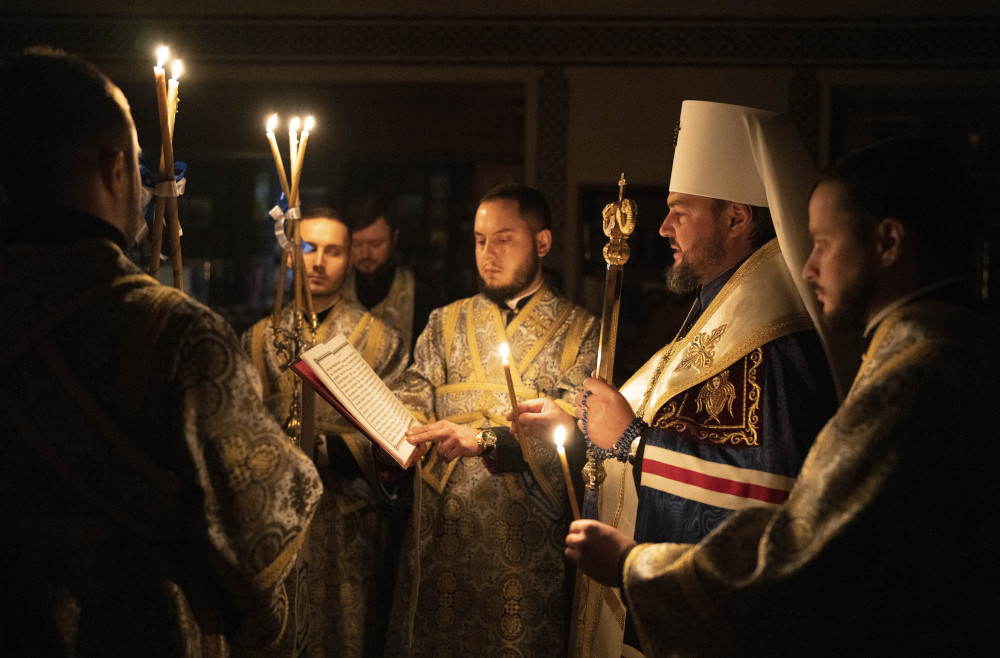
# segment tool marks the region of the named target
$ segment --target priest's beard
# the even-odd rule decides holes
[[[699,249],[688,250],[680,263],[669,268],[666,273],[666,283],[668,290],[676,294],[684,295],[697,291],[706,277],[721,269],[724,254],[721,242],[713,239],[708,241],[704,247]]]
[[[509,284],[501,286],[488,286],[480,275],[479,280],[480,290],[486,297],[499,305],[505,304],[506,300],[511,299],[523,292],[533,281],[541,266],[541,261],[534,247],[529,255],[515,271]]]
[[[875,269],[863,258],[861,267],[852,279],[844,284],[836,305],[828,313],[824,307],[823,316],[824,320],[830,328],[839,331],[856,331],[864,328],[865,319],[871,300],[872,292],[875,286]]]

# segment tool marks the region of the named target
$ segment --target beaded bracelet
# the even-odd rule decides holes
[[[592,455],[597,459],[606,459],[613,457],[622,463],[627,462],[633,440],[649,425],[641,418],[637,417],[632,420],[616,443],[610,449],[604,449],[597,446],[590,440],[588,429],[588,412],[586,403],[591,391],[585,391],[581,401],[582,411],[582,430],[587,446],[588,453]]]

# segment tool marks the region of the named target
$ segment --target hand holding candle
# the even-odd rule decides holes
[[[581,517],[579,507],[576,499],[575,490],[572,481],[564,446],[566,430],[564,425],[558,425],[554,431],[554,441],[560,460],[566,485],[566,488],[574,520],[579,520]]]
[[[501,343],[499,349],[502,360],[504,370],[507,384],[509,397],[512,408],[512,419],[513,423],[517,423],[519,414],[518,411],[518,403],[509,365],[509,345],[506,343]]]

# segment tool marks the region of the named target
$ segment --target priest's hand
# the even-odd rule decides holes
[[[606,585],[616,587],[622,587],[623,568],[628,552],[638,544],[613,527],[590,519],[584,519],[571,522],[566,540],[565,556],[574,562],[587,575],[594,580]]]
[[[433,444],[437,444],[437,452],[446,463],[458,457],[479,456],[480,450],[477,438],[477,430],[445,420],[441,420],[431,424],[413,427],[406,431],[406,440],[414,445],[426,449]]]
[[[577,394],[575,401],[575,417],[579,419],[578,425],[591,442],[603,449],[610,449],[623,434],[635,417],[635,413],[626,399],[619,391],[598,378],[590,377],[584,381],[583,391]],[[585,408],[587,412],[586,427],[582,416]]]
[[[547,398],[538,398],[519,402],[518,407],[519,417],[517,423],[512,424],[512,430],[519,442],[525,436],[548,437],[552,436],[554,429],[559,425],[567,426],[568,434],[572,435],[571,425],[574,421],[573,417],[558,405],[554,400]],[[507,420],[513,420],[511,413]]]

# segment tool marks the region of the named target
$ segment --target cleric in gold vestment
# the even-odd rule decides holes
[[[603,447],[615,446],[617,459],[605,460],[608,477],[599,493],[599,520],[642,542],[698,542],[735,511],[754,506],[778,507],[785,501],[815,435],[836,409],[837,397],[822,339],[808,310],[809,292],[792,276],[801,266],[806,236],[806,203],[815,172],[788,116],[754,108],[699,101],[683,102],[667,202],[669,211],[659,230],[675,250],[666,283],[675,293],[697,291],[695,302],[680,331],[616,392],[599,380],[587,380],[579,414],[589,405],[590,438]],[[641,656],[640,641],[618,590],[585,580],[588,586],[578,588],[575,652],[582,657]],[[634,448],[621,442],[627,428],[640,428]]]
[[[480,294],[435,310],[416,344],[414,362],[396,387],[397,395],[419,418],[431,424],[418,431],[418,436],[434,435],[434,442],[415,480],[414,508],[405,538],[387,644],[386,656],[565,656],[567,633],[566,565],[562,545],[569,509],[565,484],[551,436],[521,436],[519,444],[510,434],[506,417],[511,410],[499,348],[504,341],[510,345],[510,371],[519,400],[545,396],[567,405],[596,363],[596,323],[593,317],[552,290],[541,278],[540,259],[548,250],[547,206],[537,191],[514,185],[486,195],[476,218],[477,262],[486,285],[499,300]],[[490,427],[498,442],[476,445]],[[512,283],[502,284],[516,268],[522,272]],[[578,445],[575,471],[583,464]]]
[[[330,656],[366,656],[380,653],[384,632],[384,617],[388,613],[399,539],[405,517],[405,506],[383,487],[376,473],[371,444],[325,401],[316,397],[313,427],[317,438],[305,437],[303,448],[314,456],[325,487],[304,549],[288,584],[294,613],[278,655]],[[357,304],[339,296],[349,264],[349,239],[347,228],[331,209],[305,209],[300,229],[305,248],[304,260],[319,323],[315,332],[306,325],[305,338],[310,345],[322,343],[342,333],[383,380],[391,382],[403,372],[407,358],[406,348],[397,332]],[[289,418],[295,375],[285,367],[289,355],[276,349],[271,317],[263,318],[242,339],[264,381],[264,404],[282,424]],[[292,304],[282,309],[280,326],[290,337],[295,323]],[[308,387],[302,394],[316,396]]]
[[[814,247],[801,273],[815,290],[827,324],[862,331],[869,344],[858,372],[840,408],[818,435],[786,502],[779,508],[753,507],[737,512],[697,545],[673,543],[631,545],[612,533],[596,532],[574,546],[573,557],[587,571],[595,550],[619,554],[619,574],[588,572],[596,578],[621,580],[646,652],[654,656],[731,655],[801,656],[996,655],[1000,648],[995,622],[1000,614],[996,549],[1000,541],[999,483],[1000,445],[995,439],[1000,425],[1000,349],[996,319],[977,307],[968,271],[976,252],[977,208],[974,183],[951,153],[926,138],[898,138],[859,151],[834,164],[820,179],[809,204],[809,225]],[[946,206],[928,205],[922,193],[931,188],[949,201]]]

